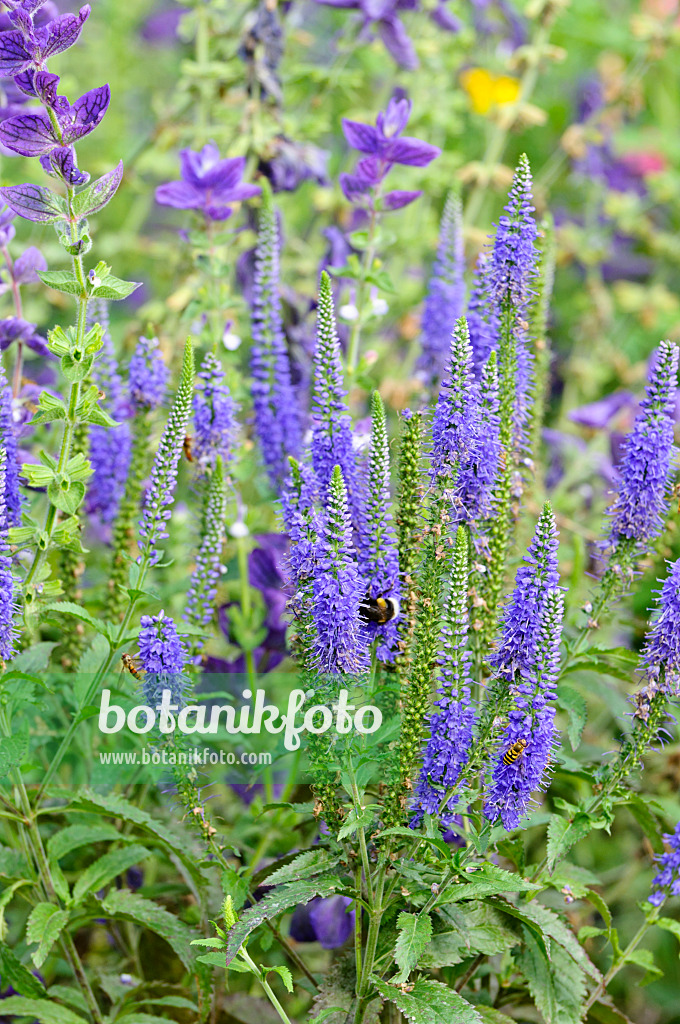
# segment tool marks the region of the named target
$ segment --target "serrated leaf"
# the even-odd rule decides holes
[[[73,825],[60,830],[50,837],[47,844],[48,859],[53,862],[58,860],[74,850],[81,847],[104,841],[114,841],[133,842],[133,837],[126,836],[113,826],[106,823],[89,825]]]
[[[28,943],[39,943],[38,950],[32,954],[33,962],[38,969],[42,966],[50,951],[69,919],[69,912],[51,904],[42,902],[36,905],[31,913],[27,923],[26,935]]]
[[[557,690],[558,706],[565,710],[568,716],[567,732],[572,750],[576,750],[580,744],[582,734],[587,718],[587,705],[583,697],[576,689],[561,684]]]
[[[289,863],[276,870],[271,874],[266,875],[266,885],[275,885],[293,881],[298,881],[321,873],[328,870],[334,860],[325,849],[313,849],[305,851],[296,857]]]
[[[519,929],[508,927],[508,918],[501,910],[487,904],[472,904],[460,903],[442,909],[448,926],[445,930],[435,933],[428,944],[421,961],[422,966],[433,968],[455,965],[472,956],[480,954],[489,956],[509,950],[520,942]]]
[[[88,892],[99,890],[113,880],[117,875],[121,875],[131,867],[150,856],[150,851],[140,845],[135,844],[123,848],[110,851],[101,857],[82,872],[79,876],[74,886],[72,899],[74,904],[78,904]]]
[[[227,965],[237,955],[240,948],[251,933],[262,923],[299,904],[305,904],[317,896],[330,896],[343,887],[343,883],[337,876],[325,875],[314,879],[284,884],[266,896],[256,905],[248,909],[228,932]]]
[[[602,977],[600,972],[590,959],[582,948],[570,927],[557,913],[535,901],[525,902],[516,908],[521,914],[525,920],[529,920],[540,927],[543,935],[555,940],[564,949],[586,974],[599,983]]]
[[[79,481],[72,482],[65,481],[66,486],[61,485],[54,479],[49,485],[47,490],[48,496],[52,504],[61,511],[65,512],[69,515],[73,515],[78,509],[84,498],[86,491],[85,485]]]
[[[3,986],[10,985],[19,995],[30,998],[39,998],[46,994],[42,981],[23,965],[10,948],[4,943],[0,943],[0,972],[3,982]]]
[[[550,967],[550,961],[544,945],[540,943],[532,930],[523,925],[523,936],[524,942],[521,950],[513,952],[518,968],[526,980],[531,996],[537,1008],[544,1018],[547,1024],[555,1024],[557,1017],[558,1006],[554,983]]]
[[[14,769],[20,766],[27,753],[28,747],[28,733],[21,731],[10,737],[0,737],[0,778],[2,778]]]
[[[36,1019],[42,1024],[85,1024],[85,1018],[67,1008],[47,999],[36,999],[13,996],[3,1000],[2,1009],[4,1015],[14,1015]]]
[[[163,908],[136,893],[125,890],[112,890],[100,904],[104,913],[114,918],[130,921],[154,932],[168,943],[187,969],[191,968],[194,958],[194,954],[191,947],[191,941],[195,934],[181,921]]]
[[[355,808],[351,809],[346,821],[338,833],[338,841],[345,839],[357,832],[359,828],[365,828],[370,826],[374,819],[377,805],[369,805],[361,810],[358,815]]]
[[[663,971],[656,965],[653,954],[650,950],[642,949],[636,949],[629,953],[625,958],[624,963],[632,963],[645,969],[645,974],[638,984],[642,986],[646,986],[661,977],[663,977]]]
[[[381,839],[393,836],[399,836],[409,840],[412,842],[417,839],[426,844],[434,847],[442,854],[447,861],[451,859],[451,848],[441,836],[425,835],[407,827],[393,827],[380,832],[376,839]]]
[[[83,607],[73,602],[67,601],[62,601],[46,605],[41,610],[43,615],[53,612],[77,618],[91,626],[95,631],[103,636],[108,636],[108,632],[106,624],[102,619],[98,619],[93,616]]]
[[[435,981],[423,980],[418,981],[410,992],[404,992],[374,977],[372,981],[382,998],[395,1004],[402,1014],[413,1024],[465,1024],[477,1024],[482,1020],[476,1008],[469,1003],[460,995],[445,985]]]
[[[293,993],[294,989],[292,975],[290,969],[284,965],[280,965],[266,969],[268,974],[273,972],[279,974],[283,982],[286,989],[289,993]]]
[[[37,274],[43,283],[54,290],[73,295],[80,295],[82,290],[80,284],[72,273],[68,271],[44,271]]]
[[[470,875],[464,875],[471,880],[466,884],[458,884],[447,887],[437,899],[436,906],[440,906],[458,901],[510,892],[516,893],[534,891],[541,887],[517,874],[506,871],[494,865],[484,864],[481,869]]]
[[[550,872],[558,861],[562,859],[574,845],[589,834],[593,827],[590,817],[586,813],[578,812],[571,821],[559,815],[552,815],[548,827],[547,857],[548,869]]]
[[[398,977],[392,980],[398,984],[407,981],[410,973],[417,965],[432,935],[432,921],[429,914],[413,914],[402,911],[397,920],[397,928],[399,932],[394,951],[394,958],[400,970]]]

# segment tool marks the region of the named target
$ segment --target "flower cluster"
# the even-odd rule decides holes
[[[155,709],[160,701],[164,690],[169,690],[171,694],[171,703],[181,705],[182,701],[182,694],[185,684],[184,670],[187,662],[187,650],[178,634],[175,622],[162,611],[158,615],[152,616],[145,615],[141,617],[138,641],[140,665],[144,672],[142,687],[145,701],[148,706]]]
[[[232,458],[236,431],[235,414],[235,405],[229,389],[224,379],[224,373],[218,359],[211,351],[205,356],[198,374],[199,388],[194,398],[194,437],[193,441],[194,457],[201,473],[214,468],[218,458],[222,459],[224,467],[228,466]]]
[[[180,167],[181,179],[161,185],[156,189],[156,199],[159,204],[181,209],[199,210],[210,221],[223,221],[231,217],[233,204],[259,195],[261,190],[258,186],[242,183],[246,162],[244,157],[222,159],[215,143],[211,141],[199,151],[185,149],[180,152]]]
[[[648,899],[652,905],[658,907],[662,905],[668,895],[680,895],[680,822],[672,834],[664,834],[663,838],[670,849],[658,858],[660,869],[652,883],[652,891]]]
[[[12,407],[12,393],[5,376],[4,371],[0,365],[0,444],[6,455],[4,467],[4,477],[3,492],[5,507],[5,514],[9,526],[18,526],[21,518],[21,511],[23,502],[19,486],[19,470],[17,442]]]
[[[667,694],[677,695],[680,685],[680,558],[670,565],[669,573],[659,592],[659,613],[652,622],[651,628],[646,637],[642,655],[643,664],[649,683],[656,687],[661,686]]]
[[[391,169],[397,164],[422,167],[426,166],[442,152],[437,147],[417,139],[402,135],[410,117],[412,105],[410,100],[393,98],[389,101],[386,111],[378,113],[375,126],[343,118],[343,131],[350,146],[365,155],[359,161],[354,174],[340,174],[340,184],[345,195],[350,202],[375,208],[377,203],[383,211],[401,209],[423,194],[419,191],[394,190],[381,195],[383,181]]]
[[[13,618],[15,609],[14,596],[14,583],[12,571],[12,561],[9,549],[8,538],[9,520],[5,496],[5,489],[7,454],[6,449],[0,444],[0,660],[10,660],[15,655],[15,633],[13,627]]]
[[[141,336],[128,367],[130,397],[134,411],[151,410],[161,405],[165,398],[169,377],[169,371],[162,356],[158,339]]]

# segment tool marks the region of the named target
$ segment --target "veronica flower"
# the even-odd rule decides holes
[[[162,358],[158,339],[141,336],[129,365],[129,386],[131,402],[135,411],[151,410],[161,405],[165,398],[169,376],[169,371]]]
[[[155,709],[160,702],[164,690],[169,690],[171,695],[170,703],[182,706],[183,702],[182,694],[186,683],[184,672],[188,657],[187,649],[179,635],[174,620],[162,611],[156,616],[142,616],[140,623],[141,627],[138,638],[139,661],[144,674],[142,678],[142,688],[146,705]]]
[[[288,455],[297,456],[301,450],[302,438],[300,416],[292,386],[289,357],[283,328],[279,287],[279,254],[280,242],[277,219],[270,189],[264,188],[256,254],[253,290],[251,370],[255,425],[268,474],[273,487],[280,486],[288,472]]]
[[[614,548],[627,540],[644,547],[662,531],[670,482],[673,451],[673,422],[677,384],[679,347],[666,340],[659,347],[657,356],[649,376],[645,397],[640,404],[640,411],[632,430],[626,439],[617,496],[609,511],[612,519],[608,542]]]
[[[418,827],[425,813],[438,814],[449,789],[456,785],[468,760],[473,738],[475,715],[471,702],[470,654],[467,649],[468,627],[468,539],[464,529],[459,527],[456,536],[448,599],[442,629],[438,698],[434,702],[437,709],[430,714],[428,726],[430,734],[424,749],[422,768],[416,790],[411,827]],[[450,824],[453,817],[451,806],[457,802],[452,798],[441,811],[442,825]]]
[[[422,351],[415,367],[425,379],[435,382],[441,379],[449,352],[449,338],[456,322],[463,312],[465,296],[464,270],[465,264],[461,203],[458,195],[452,192],[447,199],[442,217],[438,248],[431,274],[421,322],[422,340]]]
[[[489,660],[501,678],[512,681],[517,673],[524,677],[530,677],[535,670],[537,655],[537,644],[543,606],[548,592],[557,588],[559,584],[559,573],[557,553],[558,539],[554,514],[550,505],[546,503],[537,524],[534,536],[524,559],[525,563],[517,572],[514,591],[504,613],[502,633],[500,644]]]
[[[16,654],[15,643],[15,631],[13,627],[13,619],[15,610],[14,589],[14,581],[12,571],[12,562],[8,540],[8,533],[10,522],[5,496],[6,490],[5,469],[7,462],[7,454],[0,441],[0,658],[4,661],[10,660]]]
[[[342,123],[344,133],[349,145],[366,155],[359,161],[355,174],[341,174],[339,179],[343,192],[350,202],[373,203],[374,193],[395,164],[424,167],[441,154],[440,149],[416,138],[406,137],[402,135],[410,116],[412,104],[410,100],[392,98],[389,102],[386,111],[378,113],[375,126],[346,119]],[[407,205],[421,195],[420,191],[397,191],[387,192],[380,200],[382,210],[395,210]]]
[[[93,472],[89,484],[86,502],[87,512],[98,513],[103,523],[111,523],[116,516],[125,488],[125,483],[130,461],[132,439],[128,423],[124,421],[129,411],[129,405],[124,395],[122,379],[119,370],[109,329],[108,312],[105,301],[93,299],[93,318],[104,328],[103,345],[93,367],[92,378],[105,396],[101,405],[113,419],[121,422],[115,427],[104,427],[92,425],[89,432],[89,457]]]
[[[5,507],[4,514],[9,527],[19,526],[21,519],[21,512],[23,501],[19,487],[19,466],[18,449],[12,409],[12,393],[5,376],[3,369],[0,365],[0,447],[5,453],[2,493]]]
[[[663,834],[664,842],[671,848],[657,858],[660,868],[652,883],[652,891],[648,899],[652,906],[660,907],[668,896],[680,895],[680,822],[672,834]]]
[[[390,482],[389,441],[384,407],[379,394],[375,391],[372,401],[372,431],[370,452],[365,484],[364,511],[361,524],[359,547],[359,567],[366,586],[366,596],[375,599],[382,597],[390,599],[398,604],[400,596],[399,565],[396,535],[393,523]],[[367,627],[370,638],[378,640],[377,655],[382,662],[394,662],[397,649],[398,631],[398,615],[382,626],[369,623]]]
[[[194,399],[194,437],[193,441],[194,457],[202,474],[209,468],[214,468],[217,459],[221,457],[224,467],[228,466],[233,456],[234,441],[237,428],[235,421],[235,404],[224,378],[224,373],[218,359],[212,352],[208,352],[204,358],[198,376],[198,389]]]
[[[662,687],[666,693],[676,695],[680,685],[680,559],[673,563],[669,563],[669,573],[659,593],[659,613],[654,620],[646,637],[642,653],[642,658],[648,680],[652,683]]]
[[[359,619],[359,605],[365,594],[365,585],[359,574],[352,544],[352,532],[347,500],[347,492],[340,466],[335,466],[328,489],[326,514],[320,532],[313,582],[313,616],[316,629],[315,648],[315,659],[318,670],[324,673],[358,673],[367,667],[368,661],[367,635]]]
[[[170,506],[173,502],[179,461],[185,441],[194,383],[194,363],[191,343],[186,343],[182,372],[177,394],[158,448],[153,464],[150,483],[145,499],[143,513],[139,529],[140,538],[138,543],[142,553],[137,560],[148,558],[150,566],[156,564],[162,555],[157,548],[158,542],[168,536],[165,523],[171,518]]]
[[[339,466],[355,513],[359,508],[357,485],[356,459],[353,448],[351,420],[346,402],[339,342],[335,320],[330,278],[325,271],[321,273],[317,318],[317,338],[314,359],[314,376],[311,411],[312,415],[312,432],[311,451],[313,467],[319,483],[322,498],[325,498],[335,466]]]
[[[156,200],[159,204],[181,209],[199,209],[209,221],[223,221],[231,217],[233,204],[260,194],[261,189],[257,186],[242,183],[242,179],[246,164],[245,158],[222,159],[215,143],[211,141],[199,151],[184,149],[180,153],[181,180],[161,185],[156,190]]]
[[[187,602],[183,618],[187,621],[203,626],[208,624],[213,617],[217,592],[217,583],[224,570],[221,561],[222,550],[225,538],[225,523],[227,507],[223,463],[220,454],[216,455],[212,474],[209,481],[200,545],[187,594]]]
[[[284,524],[289,537],[290,547],[287,563],[292,583],[296,591],[294,599],[296,603],[301,589],[311,581],[315,564],[319,525],[315,505],[318,498],[318,484],[313,469],[304,463],[299,464],[292,458],[290,462],[291,472],[282,491],[282,511]]]

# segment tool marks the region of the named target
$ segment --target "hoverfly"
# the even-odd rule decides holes
[[[141,674],[139,669],[136,665],[134,659],[129,654],[125,653],[121,657],[121,659],[124,669],[128,671],[135,679],[141,679]]]
[[[183,452],[187,461],[191,463],[195,461],[192,448],[193,443],[193,439],[190,435],[186,435],[184,439],[183,446]]]
[[[507,749],[503,755],[502,762],[507,765],[512,765],[522,756],[528,744],[527,738],[520,738]]]

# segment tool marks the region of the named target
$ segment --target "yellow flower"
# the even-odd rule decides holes
[[[461,73],[461,85],[469,97],[474,111],[480,114],[487,114],[493,107],[507,105],[515,102],[519,96],[520,86],[518,80],[506,75],[497,75],[482,68],[471,68]]]

